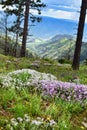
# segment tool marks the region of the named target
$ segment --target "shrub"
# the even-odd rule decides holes
[[[58,62],[62,64],[71,64],[71,61],[66,59],[59,59]]]

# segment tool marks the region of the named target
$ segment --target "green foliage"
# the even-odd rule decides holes
[[[60,111],[56,104],[54,103],[52,104],[50,104],[47,108],[45,112],[46,115],[51,115],[49,116],[54,117],[52,118],[57,120],[60,112]]]
[[[71,61],[66,59],[59,59],[58,62],[62,64],[65,64],[63,63],[67,64],[71,64]]]
[[[26,68],[29,68],[37,70],[41,72],[50,73],[54,75],[58,78],[58,80],[71,82],[74,76],[77,75],[79,77],[81,85],[82,84],[87,84],[87,67],[85,65],[81,65],[80,68],[80,70],[78,71],[73,71],[70,65],[65,64],[61,64],[57,65],[59,64],[55,61],[47,59],[40,59],[38,58],[37,60],[40,61],[39,67],[38,68],[31,65],[34,61],[36,61],[36,58],[18,58],[10,57],[12,56],[7,57],[3,55],[0,55],[0,73],[3,74],[11,71],[14,70]],[[47,65],[44,65],[45,64]]]
[[[41,97],[36,95],[37,94],[32,94],[34,95],[30,97],[30,101],[31,100],[29,104],[29,113],[33,116],[37,116],[41,114],[41,108],[40,110],[41,105],[41,101],[42,101]]]
[[[87,58],[84,62],[84,65],[87,65]]]
[[[71,116],[66,114],[63,114],[60,119],[58,123],[58,129],[61,130],[72,130],[72,127],[70,121]]]
[[[2,108],[6,111],[8,110],[9,114],[14,116],[11,117],[17,118],[19,117],[23,118],[23,122],[20,122],[18,126],[14,126],[16,127],[16,130],[19,128],[23,129],[26,123],[26,130],[28,128],[32,129],[30,130],[36,129],[34,130],[39,129],[43,130],[47,129],[48,130],[52,129],[56,130],[73,130],[72,125],[73,120],[75,119],[72,117],[77,115],[80,119],[80,114],[83,113],[86,108],[82,107],[79,103],[72,102],[68,102],[61,100],[56,99],[56,98],[52,100],[48,100],[48,101],[42,99],[40,95],[37,95],[37,93],[32,94],[30,93],[28,88],[25,88],[19,91],[11,88],[8,89],[8,92],[6,88],[2,89],[0,87],[0,104]],[[24,120],[24,116],[27,112],[31,117],[32,121],[36,119],[35,118],[39,117],[44,118],[44,121],[43,125],[36,125],[31,123],[27,123]],[[8,130],[10,130],[6,128],[8,128],[11,126],[9,120],[10,120],[8,116],[8,119],[4,118],[0,118],[0,124],[4,129]],[[51,120],[55,120],[57,124],[53,126],[50,126],[50,122]],[[3,104],[7,105],[3,107]],[[79,126],[78,126],[79,128],[81,127]],[[82,122],[82,119],[81,120]],[[6,124],[8,125],[5,125]]]
[[[1,104],[3,109],[9,109],[7,108],[11,105],[12,101],[16,99],[16,94],[14,90],[15,89],[4,89],[4,91],[1,87],[0,90],[0,94],[1,92],[0,97],[1,102],[2,100]]]
[[[47,63],[45,62],[52,64],[57,64],[57,61],[46,57],[43,58],[44,63]]]
[[[14,116],[17,117],[23,117],[25,115],[23,114],[27,114],[25,113],[29,110],[28,109],[21,101],[20,103],[18,102],[9,110],[16,115]]]
[[[74,114],[76,113],[77,114],[83,111],[84,111],[84,110],[80,103],[76,102],[78,103],[73,104],[75,103],[67,103],[66,108],[66,110],[70,112],[71,114],[75,113]]]
[[[16,75],[12,75],[13,78],[17,81],[19,81],[23,83],[27,83],[26,82],[31,76],[29,73],[25,72],[21,73],[20,73]]]

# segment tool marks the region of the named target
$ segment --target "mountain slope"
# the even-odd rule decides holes
[[[28,47],[40,57],[46,57],[54,59],[69,58],[71,58],[72,60],[73,57],[75,45],[75,41],[73,37],[70,35],[57,35],[55,36],[50,39],[45,41],[40,39],[34,40],[34,42],[33,42],[26,47]],[[86,48],[87,44],[83,44],[82,46],[81,55],[81,61],[85,59],[87,59],[87,52]]]
[[[55,36],[50,39],[46,41],[42,41],[38,43],[40,44],[37,44],[36,42],[29,45],[28,47],[30,47],[32,51],[36,52],[38,56],[43,57],[47,57],[55,59],[59,58],[58,59],[66,56],[68,51],[70,51],[72,48],[74,44],[74,40],[73,40],[72,36],[68,35],[57,35]],[[71,52],[73,53],[72,50]]]

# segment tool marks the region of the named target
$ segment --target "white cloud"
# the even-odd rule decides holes
[[[53,17],[53,18],[62,19],[73,20],[77,21],[78,19],[78,13],[76,12],[72,12],[61,10],[49,9],[45,9],[47,10],[42,11],[42,16]],[[35,14],[37,14],[37,12],[33,10],[31,11]]]
[[[0,11],[3,11],[3,9],[1,5],[0,6]]]
[[[44,11],[42,11],[42,14],[43,16],[47,16],[55,18],[67,19],[68,20],[73,20],[77,21],[79,18],[79,16],[80,14],[76,12],[80,10],[81,2],[81,0],[76,0],[78,1],[74,0],[46,0],[48,1],[43,0],[44,4],[46,1],[48,5],[47,4],[48,9]]]
[[[64,19],[68,20],[79,21],[79,19],[80,13],[79,13],[76,11],[70,11],[62,10],[50,9],[46,9],[42,11],[41,16],[45,16],[54,18],[59,19]],[[36,15],[37,15],[37,11],[33,10],[31,10],[32,13]],[[87,15],[86,18],[85,22],[87,23]]]
[[[80,9],[72,5],[68,6],[64,5],[58,5],[57,7],[65,9],[73,10],[77,10]]]
[[[52,5],[52,0],[48,0],[48,4],[49,2],[50,4],[51,5],[43,10],[42,11],[41,17],[42,16],[52,17],[55,18],[60,19],[64,19],[78,21],[79,19],[79,15],[80,15],[76,10],[75,12],[76,8],[78,10],[78,8],[75,6],[73,5],[76,5],[76,0],[73,0],[72,4],[73,3],[74,4],[68,5],[67,4],[67,3],[70,4],[69,2],[72,0],[69,1],[66,0],[60,1],[61,0],[57,1],[58,0],[53,1],[55,4],[53,4]],[[37,11],[35,10],[31,10],[32,13],[36,15],[37,15]],[[59,3],[65,2],[63,1],[65,1],[67,2],[63,5],[59,4],[57,5],[56,3],[60,2]],[[2,11],[3,10],[1,4],[0,7],[0,11]],[[81,0],[79,0],[78,3],[81,3]],[[85,21],[86,21],[87,24],[87,16]],[[55,7],[60,7],[60,9],[59,9]],[[53,8],[54,7],[56,8]],[[80,7],[79,9],[80,10]]]
[[[59,10],[49,9],[48,12],[43,11],[42,14],[42,15],[56,18],[63,19],[76,20],[77,20],[77,17],[75,17],[77,14],[77,12],[72,12],[61,10]]]

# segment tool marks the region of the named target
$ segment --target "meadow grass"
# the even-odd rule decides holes
[[[13,128],[13,130],[20,130],[18,129],[24,130],[25,127],[25,130],[83,130],[81,129],[86,130],[87,128],[81,123],[83,122],[87,122],[87,101],[84,106],[83,104],[82,106],[79,102],[74,102],[72,101],[68,102],[61,99],[53,98],[54,99],[47,98],[49,99],[42,98],[42,97],[34,88],[34,86],[29,87],[31,88],[26,88],[26,87],[20,90],[13,88],[11,86],[7,88],[0,88],[0,130],[9,130]],[[3,75],[14,70],[25,68],[29,68],[37,70],[41,72],[50,73],[56,76],[58,80],[72,82],[73,77],[76,76],[80,79],[80,83],[85,84],[87,84],[87,67],[85,66],[81,66],[79,71],[73,71],[71,67],[72,66],[64,65],[58,65],[57,62],[48,60],[49,59],[39,59],[39,58],[36,60],[40,61],[39,67],[30,65],[37,59],[18,58],[8,57],[1,55],[0,56],[0,75]],[[26,82],[26,78],[27,78],[31,77],[27,73],[16,77],[18,80],[18,78],[24,82]],[[16,124],[13,125],[11,120],[13,119],[14,118]],[[50,63],[50,65],[44,65],[44,63]],[[52,122],[53,123],[55,124],[53,126]],[[21,117],[18,119],[16,118]]]
[[[71,82],[76,75],[80,80],[80,83],[83,84],[87,84],[87,66],[85,65],[81,65],[79,70],[74,71],[73,69],[72,71],[71,65],[63,64],[59,65],[61,64],[58,64],[58,62],[53,60],[47,59],[42,59],[36,58],[38,59],[32,58],[16,58],[9,56],[7,57],[0,54],[0,73],[3,74],[10,72],[14,70],[22,69],[27,68],[34,69],[41,72],[50,73],[54,75],[58,78],[58,80],[62,81],[66,81]],[[38,61],[40,61],[39,67],[33,65],[31,64],[37,60]],[[45,63],[49,65],[44,65]]]
[[[84,117],[81,117],[80,119],[81,113],[82,115],[86,108],[86,106],[82,107],[80,103],[76,102],[67,102],[60,99],[56,99],[56,98],[52,100],[44,100],[41,96],[36,93],[31,94],[29,89],[27,88],[26,88],[23,90],[17,91],[19,90],[9,88],[7,89],[3,88],[5,89],[1,89],[0,94],[0,109],[1,107],[0,114],[0,124],[2,128],[7,130],[7,126],[6,122],[4,127],[3,125],[3,121],[4,123],[6,119],[7,121],[8,119],[9,123],[12,117],[16,118],[20,117],[23,118],[25,114],[27,114],[34,120],[38,117],[39,117],[43,118],[45,123],[48,121],[48,122],[53,119],[57,124],[56,125],[57,129],[60,130],[72,130],[78,126],[80,123],[79,130],[81,129],[81,122]],[[75,116],[80,118],[79,124],[77,120],[77,122],[76,126],[73,125],[75,125],[73,121],[75,117]],[[41,127],[45,130],[45,128]],[[30,127],[33,129],[32,127],[34,126]],[[11,114],[8,114],[9,113]]]

